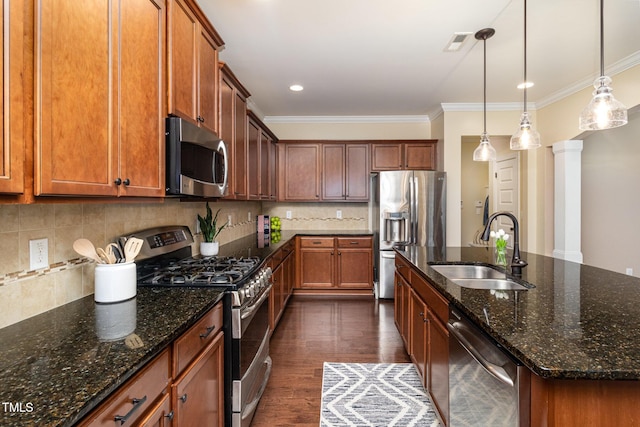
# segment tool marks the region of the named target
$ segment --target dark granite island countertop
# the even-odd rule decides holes
[[[138,288],[136,298],[124,302],[111,304],[95,304],[92,295],[62,306],[13,325],[0,329],[0,384],[0,426],[66,426],[73,425],[184,332],[222,298],[223,293],[215,289],[189,289],[185,288],[163,289]]]
[[[522,256],[529,264],[523,271],[521,279],[536,286],[528,291],[492,291],[462,288],[430,268],[431,263],[451,263],[494,264],[494,248],[447,248],[443,254],[432,248],[410,246],[396,249],[398,253],[408,261],[448,299],[450,303],[462,311],[483,330],[539,376],[559,379],[640,380],[640,279],[599,268],[539,255],[522,252]]]

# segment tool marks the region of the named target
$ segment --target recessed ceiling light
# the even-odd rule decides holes
[[[518,84],[517,88],[520,89],[529,88],[535,85],[533,84],[535,83],[528,81],[526,82],[525,82]]]
[[[304,89],[302,85],[296,84],[289,86],[289,88],[290,90],[295,92],[302,91]]]

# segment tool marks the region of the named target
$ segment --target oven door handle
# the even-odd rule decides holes
[[[264,362],[267,367],[265,373],[263,382],[260,387],[260,389],[251,402],[247,404],[242,413],[241,417],[244,425],[244,420],[254,413],[266,388],[270,375],[272,368],[272,360],[268,355]]]
[[[464,335],[455,325],[450,322],[446,324],[449,331],[459,343],[485,370],[488,373],[499,381],[512,387],[514,386],[514,381],[502,367],[488,361],[482,354]]]
[[[241,320],[244,320],[249,317],[253,315],[256,310],[260,307],[263,302],[269,295],[269,293],[272,287],[271,283],[266,289],[261,296],[255,303],[248,307],[244,310],[243,311],[241,315]]]

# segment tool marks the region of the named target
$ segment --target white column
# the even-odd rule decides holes
[[[583,140],[569,140],[557,142],[552,145],[554,156],[554,244],[553,257],[582,263],[583,257],[581,250],[581,153],[583,146]]]

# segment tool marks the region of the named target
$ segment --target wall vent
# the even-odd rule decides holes
[[[455,52],[461,49],[463,45],[471,34],[474,34],[471,32],[455,32],[443,51],[448,52]]]

